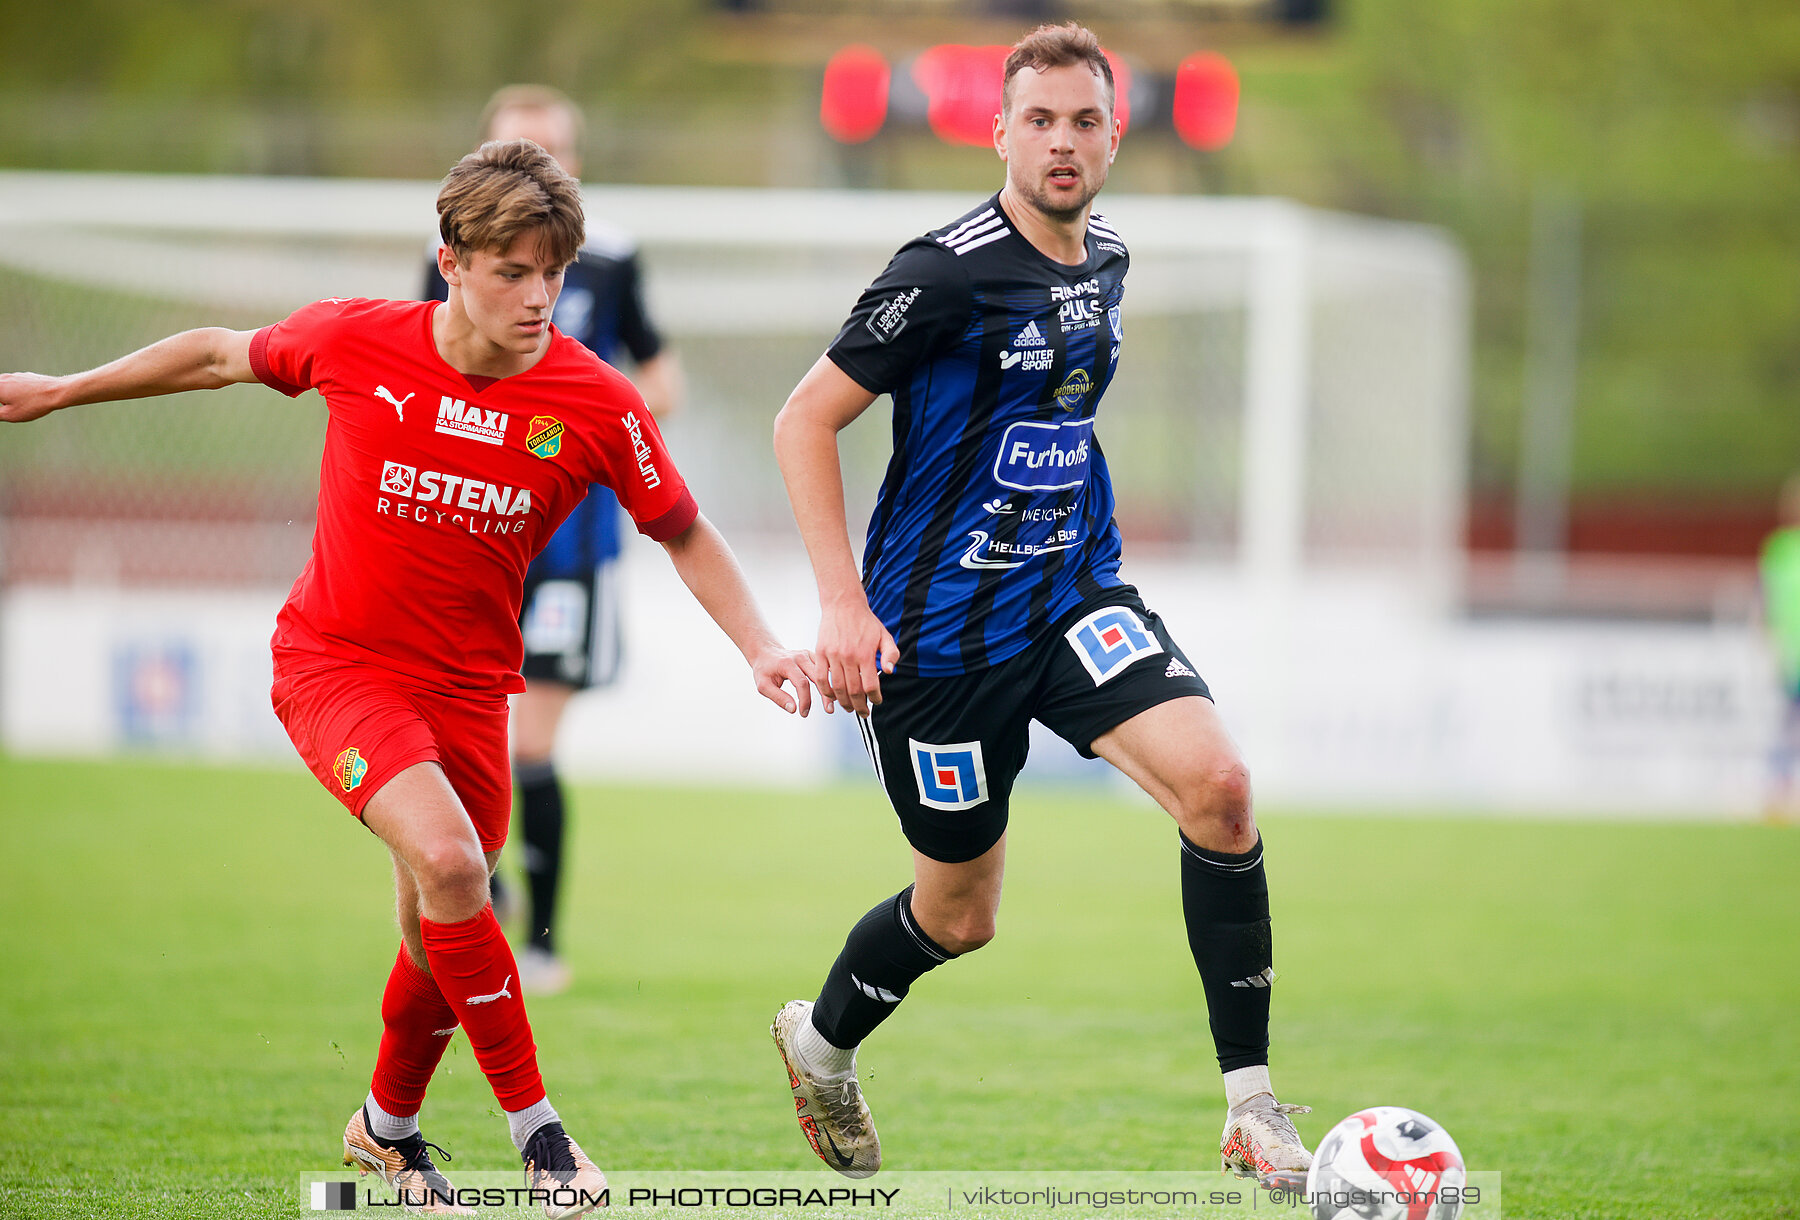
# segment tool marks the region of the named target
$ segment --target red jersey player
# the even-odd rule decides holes
[[[457,164],[438,195],[446,303],[323,300],[259,331],[189,330],[85,374],[0,376],[0,421],[29,421],[61,407],[260,381],[290,395],[317,388],[329,407],[313,553],[280,613],[274,639],[274,708],[313,774],[391,850],[403,942],[381,1000],[384,1030],[368,1097],[345,1129],[345,1161],[379,1173],[414,1211],[461,1212],[452,1187],[432,1161],[415,1116],[450,1035],[460,1025],[503,1108],[532,1187],[549,1216],[572,1216],[604,1201],[605,1178],[563,1129],[542,1082],[512,954],[488,903],[488,875],[506,835],[511,805],[506,695],[523,689],[518,617],[525,566],[594,482],[610,486],[642,532],[663,543],[686,585],[749,661],[758,691],[788,712],[809,710],[811,655],[783,650],[764,621],[727,545],[697,508],[632,383],[548,323],[565,268],[583,241],[579,187],[535,143],[489,143]]]

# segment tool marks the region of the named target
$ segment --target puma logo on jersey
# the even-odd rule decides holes
[[[509,989],[512,976],[510,974],[500,990],[490,994],[470,997],[464,1002],[468,1005],[472,1006],[490,1003],[503,998],[512,998]]]
[[[403,408],[417,392],[410,393],[403,399],[398,399],[383,385],[378,385],[374,394],[392,404],[401,422],[404,422]]]

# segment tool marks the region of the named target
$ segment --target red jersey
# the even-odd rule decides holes
[[[644,534],[663,542],[687,529],[699,512],[641,398],[628,379],[552,327],[548,349],[532,369],[500,379],[464,375],[443,361],[433,340],[432,320],[439,303],[330,299],[307,306],[253,336],[249,360],[260,381],[290,396],[318,388],[329,408],[312,554],[278,617],[274,650],[377,665],[441,690],[522,691],[519,615],[526,566],[587,492],[590,482],[608,485]]]

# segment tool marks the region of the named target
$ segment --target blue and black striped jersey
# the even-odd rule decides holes
[[[827,352],[832,361],[866,390],[892,395],[894,450],[867,533],[862,575],[870,605],[901,647],[900,672],[942,677],[994,665],[1021,651],[1061,615],[1107,588],[1119,586],[1120,543],[1110,476],[1093,427],[1096,411],[1117,365],[1122,337],[1120,306],[1129,257],[1124,243],[1103,216],[1090,215],[1084,263],[1063,266],[1042,254],[1011,224],[996,196],[953,223],[906,244],[865,293]]]
[[[552,313],[552,323],[565,335],[578,341],[602,359],[616,365],[624,352],[639,364],[660,353],[663,342],[649,319],[642,300],[640,269],[635,247],[627,237],[590,225],[587,241],[565,273],[564,284]],[[531,562],[530,575],[536,578],[572,578],[584,575],[619,553],[622,539],[619,502],[611,490],[597,483]],[[445,300],[448,289],[437,267],[435,242],[426,268],[423,300]]]

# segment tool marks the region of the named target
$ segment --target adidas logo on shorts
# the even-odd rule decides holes
[[[1179,658],[1171,658],[1165,670],[1165,677],[1193,677],[1197,676],[1194,671]]]

